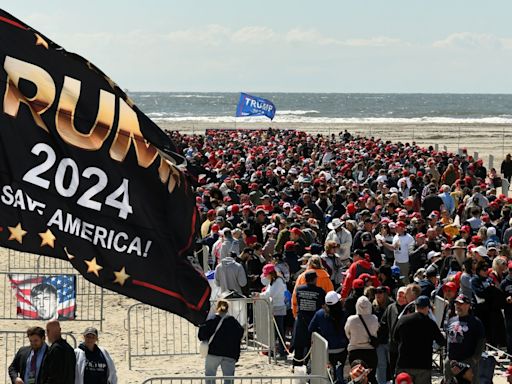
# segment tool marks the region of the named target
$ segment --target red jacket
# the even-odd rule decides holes
[[[349,294],[352,288],[352,284],[354,280],[364,273],[367,273],[371,276],[375,277],[374,282],[375,286],[380,284],[375,274],[372,263],[366,260],[359,260],[359,261],[352,263],[347,272],[343,281],[341,295],[344,300]]]

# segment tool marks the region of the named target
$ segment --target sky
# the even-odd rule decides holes
[[[4,9],[68,50],[82,55],[98,66],[123,88],[133,91],[154,91],[237,92],[243,90],[255,92],[341,92],[454,93],[512,93],[512,1],[508,0],[322,0],[314,1],[266,0],[250,1],[138,0],[38,1],[25,0],[11,2]]]

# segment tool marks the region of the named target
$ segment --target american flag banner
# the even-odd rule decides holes
[[[49,275],[45,276],[25,274],[9,274],[9,279],[17,299],[17,315],[22,318],[27,319],[52,320],[52,319],[65,320],[71,320],[75,319],[76,313],[76,276],[72,275]]]

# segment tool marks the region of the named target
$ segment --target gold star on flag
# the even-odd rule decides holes
[[[64,250],[69,260],[71,260],[75,258],[75,256],[69,253],[66,247],[64,247]]]
[[[36,38],[35,46],[40,45],[47,49],[48,49],[48,44],[39,34],[35,34]]]
[[[46,245],[51,246],[49,247],[54,248],[54,242],[56,239],[56,238],[53,234],[50,229],[47,229],[47,231],[43,233],[39,233],[39,237],[40,236],[42,240],[41,243],[41,247],[45,246]]]
[[[9,231],[10,231],[10,235],[8,239],[9,240],[15,240],[22,244],[22,239],[24,235],[26,235],[27,232],[21,228],[21,223],[18,223],[16,227],[8,227]]]
[[[87,273],[94,273],[98,278],[99,276],[99,271],[104,268],[98,264],[97,265],[96,258],[95,256],[91,261],[85,260],[84,261],[87,265],[88,266]]]
[[[123,286],[125,282],[125,281],[131,276],[127,274],[125,270],[125,267],[124,267],[118,272],[114,271],[115,278],[114,283],[118,283],[122,286]]]

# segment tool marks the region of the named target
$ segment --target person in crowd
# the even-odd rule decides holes
[[[333,241],[340,246],[337,249],[337,254],[341,260],[345,260],[349,258],[352,244],[352,236],[351,232],[346,229],[342,220],[335,218],[327,225],[329,231],[324,242]]]
[[[421,289],[421,295],[431,297],[437,286],[439,281],[438,270],[436,266],[432,263],[425,271],[425,277],[419,281],[419,285]]]
[[[500,171],[505,179],[509,182],[510,185],[512,174],[512,155],[509,153],[502,162],[500,167]]]
[[[455,300],[456,316],[449,320],[447,338],[447,355],[444,366],[445,368],[444,372],[445,380],[450,380],[455,375],[451,368],[454,363],[464,363],[468,365],[471,372],[473,384],[479,383],[478,375],[478,371],[481,355],[485,347],[485,336],[484,327],[481,321],[470,312],[471,304],[471,299],[461,293]]]
[[[496,287],[492,280],[488,276],[488,266],[486,262],[482,260],[477,263],[475,276],[471,277],[471,285],[473,293],[473,309],[475,314],[482,322],[484,326],[487,342],[496,347],[505,345],[506,336],[504,320],[501,309],[502,310],[505,298],[503,292]]]
[[[98,345],[98,330],[93,327],[87,327],[82,334],[84,340],[75,350],[76,361],[75,378],[75,384],[118,384],[117,375],[114,363],[107,350],[103,347]]]
[[[36,383],[40,383],[39,375],[41,368],[41,366],[47,352],[48,347],[45,341],[45,329],[35,326],[27,329],[26,335],[29,340],[30,345],[21,347],[17,352],[12,362],[8,368],[8,373],[12,384]]]
[[[46,334],[50,345],[47,350],[45,357],[41,365],[38,377],[41,383],[48,384],[60,383],[65,384],[75,384],[75,378],[76,357],[73,348],[62,337],[61,329],[59,321],[55,320],[51,320],[46,325]]]
[[[247,284],[247,275],[243,266],[239,263],[231,256],[226,256],[221,259],[220,263],[215,270],[215,284],[220,287],[221,293],[232,292],[236,292],[242,296],[244,289],[243,289]]]
[[[340,246],[334,241],[326,241],[325,245],[325,249],[321,256],[322,261],[327,268],[326,269],[330,276],[333,286],[339,286],[343,279],[343,268],[344,264],[340,257],[337,254],[337,248]]]
[[[330,279],[329,275],[323,267],[322,265],[320,256],[314,255],[309,258],[307,265],[306,271],[300,274],[296,281],[295,287],[305,284],[305,275],[309,270],[313,270],[317,276],[317,280],[316,285],[321,288],[328,292],[334,290],[334,287]],[[296,294],[294,289],[292,296]]]
[[[387,380],[388,375],[389,357],[388,359],[389,351],[388,339],[387,335],[383,335],[382,332],[378,332],[378,341],[379,343],[376,349],[378,361],[376,372],[376,379],[379,384],[385,384]],[[379,323],[382,319],[387,307],[394,303],[393,299],[389,295],[390,289],[385,286],[380,286],[375,289],[375,298],[372,303],[373,307],[373,314],[377,316]]]
[[[469,257],[464,260],[462,269],[463,271],[460,278],[460,293],[467,297],[473,298],[473,290],[471,284],[471,280],[475,274],[476,270],[477,260],[472,257]]]
[[[393,239],[393,243],[389,246],[387,243],[383,243],[384,247],[394,250],[394,259],[395,265],[399,267],[402,276],[405,283],[408,283],[409,279],[409,254],[413,251],[415,242],[413,237],[408,233],[406,231],[406,223],[402,221],[398,221],[396,224],[396,234]]]
[[[305,353],[310,344],[308,336],[308,328],[315,313],[321,308],[324,303],[326,292],[321,288],[316,286],[317,278],[316,271],[310,270],[305,273],[306,284],[298,286],[295,291],[295,294],[292,298],[292,310],[295,321],[294,324],[292,339],[292,344],[294,351],[294,355],[293,366],[306,365],[307,361],[304,360]]]
[[[377,343],[377,333],[379,326],[378,318],[372,314],[372,305],[366,296],[362,296],[357,300],[356,307],[357,314],[348,317],[345,327],[345,333],[349,342],[348,347],[348,352],[349,362],[359,359],[366,362],[371,371],[368,376],[370,383],[377,384],[375,373],[377,366],[377,355],[376,351]]]
[[[272,303],[272,309],[276,327],[276,336],[278,353],[276,358],[283,360],[287,360],[287,355],[284,342],[286,336],[285,333],[285,319],[287,312],[285,300],[286,285],[283,278],[278,275],[273,264],[268,264],[263,267],[263,271],[261,277],[261,281],[265,289],[265,291],[257,295],[261,298],[269,298]]]
[[[506,277],[501,281],[500,288],[503,292],[505,296],[504,314],[505,316],[506,331],[507,353],[512,355],[512,261],[508,261],[508,273]]]
[[[430,384],[432,381],[432,346],[434,341],[443,346],[446,341],[437,325],[429,316],[429,310],[431,305],[429,296],[420,296],[415,300],[416,311],[415,313],[402,317],[398,322],[395,328],[394,337],[398,344],[398,357],[396,369],[397,373],[404,372],[408,373],[414,380],[415,384]]]
[[[349,268],[346,272],[344,281],[343,279],[341,294],[343,299],[347,298],[352,288],[352,284],[355,279],[359,278],[362,274],[366,273],[370,275],[370,276],[375,275],[374,267],[370,260],[368,255],[362,250],[355,250],[353,256],[353,261]]]
[[[350,365],[350,371],[349,375],[351,380],[348,384],[368,384],[369,380],[368,376],[370,372],[370,370],[365,362],[361,360],[354,360]]]
[[[348,342],[344,329],[347,319],[341,301],[341,297],[336,291],[329,291],[325,296],[325,306],[316,312],[308,327],[309,337],[314,332],[318,333],[328,341],[328,355],[329,361],[334,373],[334,379],[343,378],[343,369],[347,356],[347,348]]]
[[[406,288],[405,286],[398,288],[396,296],[396,301],[387,307],[380,321],[378,333],[379,342],[388,344],[389,354],[389,370],[386,379],[389,379],[391,374],[395,372],[396,363],[398,358],[398,344],[394,338],[394,332],[400,314],[408,303],[405,296]]]
[[[208,342],[208,353],[205,360],[205,377],[211,377],[215,376],[220,365],[223,376],[235,376],[235,365],[240,356],[241,342],[244,333],[244,329],[236,319],[228,314],[229,305],[228,301],[222,299],[217,301],[216,305],[215,316],[209,319],[199,327],[198,336],[199,340]],[[213,384],[215,380],[207,380],[206,383]],[[231,381],[227,380],[223,384],[232,384]]]

